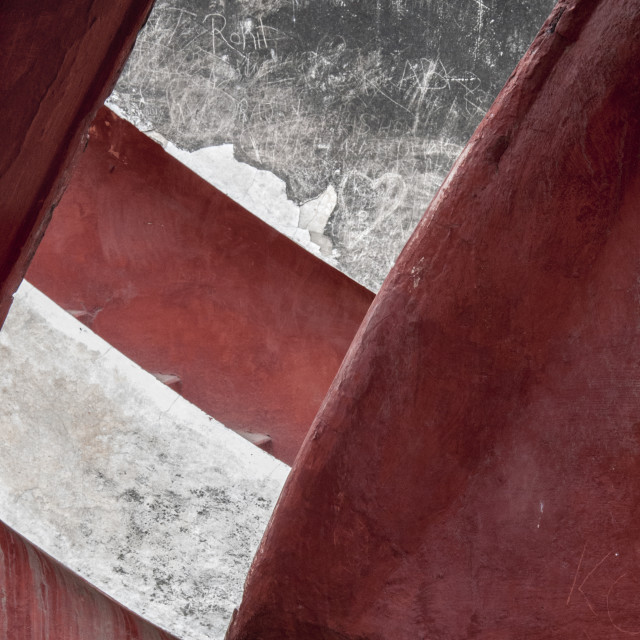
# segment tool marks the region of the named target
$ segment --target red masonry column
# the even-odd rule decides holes
[[[0,147],[0,327],[7,314],[13,294],[20,282],[43,234],[52,211],[59,199],[69,178],[71,163],[97,110],[111,90],[152,4],[152,0],[57,0],[53,2],[38,0],[4,0],[0,5],[0,120],[3,125],[3,141]]]
[[[304,443],[248,577],[244,599],[227,636],[231,640],[322,640],[511,639],[621,640],[640,633],[640,131],[640,4],[635,0],[560,0],[444,183],[370,309]]]

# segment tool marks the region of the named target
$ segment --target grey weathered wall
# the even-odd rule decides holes
[[[326,231],[333,239],[341,269],[364,284],[377,289],[454,160],[552,8],[554,0],[462,0],[446,3],[434,0],[178,0],[159,0],[117,88],[116,104],[181,147],[194,149],[214,144],[233,142],[238,158],[276,173],[287,182],[290,197],[299,202],[315,197],[331,184],[337,192],[337,205]]]

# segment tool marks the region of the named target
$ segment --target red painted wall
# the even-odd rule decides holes
[[[561,0],[468,145],[403,252],[368,313],[300,452],[248,577],[243,603],[227,636],[230,640],[304,638],[308,640],[522,639],[621,640],[640,633],[640,155],[640,3],[622,0]]]
[[[0,521],[0,637],[4,640],[177,640],[174,636],[149,623],[113,600],[33,545]]]
[[[80,318],[97,333],[149,371],[180,376],[183,395],[229,427],[271,435],[273,454],[291,464],[374,294],[369,292],[266,225],[164,152],[160,146],[108,110],[102,109],[91,127],[89,143],[26,277],[64,308],[81,313]]]
[[[3,125],[3,141],[0,149],[0,327],[6,316],[14,293],[20,283],[49,219],[51,210],[59,199],[68,180],[70,165],[97,110],[109,93],[143,23],[152,5],[152,0],[57,0],[54,4],[37,0],[3,0],[0,4],[0,118]]]

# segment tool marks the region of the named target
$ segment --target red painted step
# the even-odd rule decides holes
[[[29,281],[148,371],[173,374],[181,379],[181,394],[230,428],[270,436],[270,452],[291,464],[374,294],[281,235],[192,172],[130,124],[103,107],[91,127],[89,142],[27,274]]]

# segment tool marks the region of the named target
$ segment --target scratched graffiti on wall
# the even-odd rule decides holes
[[[154,129],[184,149],[193,150],[215,144],[233,143],[238,159],[273,172],[285,180],[290,198],[300,204],[317,196],[332,185],[339,197],[325,232],[332,240],[339,267],[365,285],[377,289],[454,160],[552,7],[554,0],[535,0],[504,3],[497,0],[467,0],[451,3],[427,0],[226,0],[159,0],[111,99],[142,126]]]

